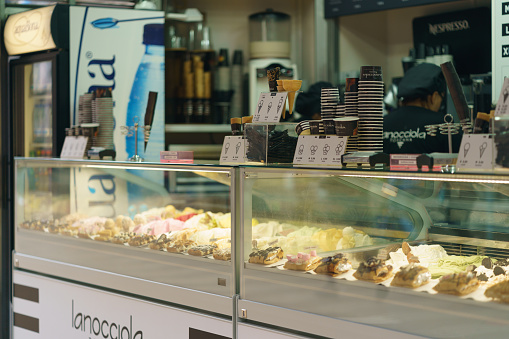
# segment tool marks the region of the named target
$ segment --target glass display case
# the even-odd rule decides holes
[[[236,293],[235,274],[235,246],[234,210],[231,205],[235,198],[233,168],[209,165],[178,165],[70,160],[17,158],[15,166],[15,230],[14,263],[15,267],[113,290],[183,305],[225,315],[232,315],[232,296]],[[142,177],[138,175],[141,171],[146,172]]]
[[[294,336],[329,337],[365,335],[380,337],[408,336],[477,338],[482,335],[501,337],[509,325],[506,315],[509,295],[509,176],[501,174],[461,174],[422,172],[393,172],[377,170],[293,168],[289,165],[247,166],[234,167],[200,164],[173,165],[144,163],[18,158],[16,162],[14,268],[151,300],[156,300],[233,318],[234,330],[243,326],[275,327]],[[140,171],[149,172],[166,184],[156,184],[136,175]]]
[[[509,299],[509,251],[509,177],[502,175],[487,175],[393,172],[369,170],[325,170],[298,168],[245,167],[240,170],[241,209],[242,229],[239,316],[247,323],[252,321],[326,337],[354,336],[393,337],[394,331],[428,337],[450,337],[477,338],[482,336],[499,337],[505,334],[509,325],[506,315],[509,307],[501,302]]]

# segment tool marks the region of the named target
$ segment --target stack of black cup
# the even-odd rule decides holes
[[[358,130],[358,151],[383,152],[383,108],[384,86],[382,79],[382,70],[380,66],[362,66],[360,73],[360,79],[358,83],[358,115],[359,119]]]

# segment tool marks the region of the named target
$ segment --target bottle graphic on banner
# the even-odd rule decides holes
[[[150,91],[158,93],[158,98],[155,108],[153,121],[148,142],[145,147],[144,137],[144,129],[140,128],[137,139],[134,134],[131,136],[126,136],[126,151],[129,159],[135,154],[135,141],[137,144],[138,155],[142,157],[145,161],[158,162],[160,158],[160,151],[164,150],[164,70],[165,66],[164,53],[164,24],[148,24],[144,26],[143,44],[145,45],[145,53],[142,58],[135,76],[130,94],[126,117],[126,126],[133,126],[137,119],[140,123],[140,127],[144,125],[146,110]]]
[[[140,125],[137,135],[126,136],[126,149],[128,160],[135,154],[136,142],[138,155],[146,161],[151,162],[160,162],[160,151],[164,150],[164,99],[165,95],[164,88],[165,64],[164,51],[164,24],[148,24],[144,25],[143,41],[145,52],[137,69],[130,94],[126,115],[126,126],[133,126],[137,120]],[[129,210],[135,214],[141,212],[143,204],[137,199],[147,194],[142,191],[154,184],[162,186],[164,182],[163,173],[158,171],[129,170],[128,172],[141,178],[135,182],[128,182]],[[150,92],[157,92],[157,98],[148,143],[145,143],[145,116]]]

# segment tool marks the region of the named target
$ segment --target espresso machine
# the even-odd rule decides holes
[[[275,11],[271,9],[267,9],[266,11],[253,14],[249,16],[250,55],[249,68],[249,107],[250,115],[254,115],[257,102],[261,92],[268,92],[267,70],[280,67],[281,72],[280,79],[298,79],[298,75],[297,68],[290,58],[291,50],[291,28],[290,15]]]

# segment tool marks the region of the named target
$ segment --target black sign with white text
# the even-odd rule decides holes
[[[509,14],[509,2],[503,2],[502,5],[502,15],[506,15]]]
[[[509,36],[509,24],[503,24],[502,27],[502,36]]]
[[[502,45],[502,57],[504,58],[509,57],[509,45]]]

